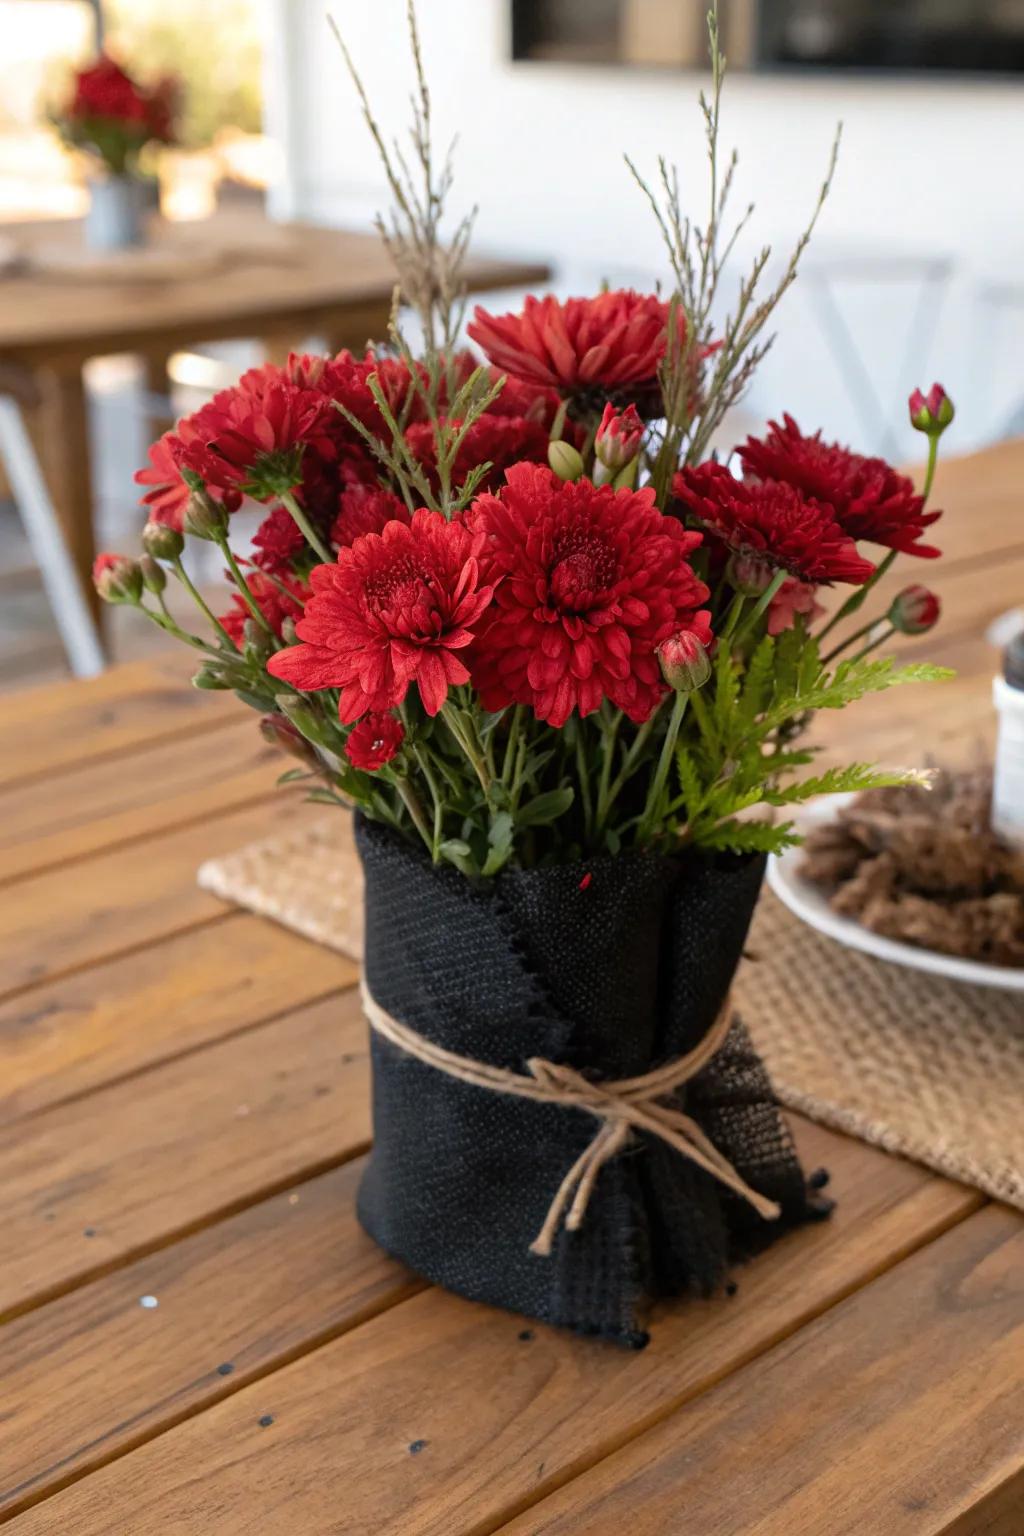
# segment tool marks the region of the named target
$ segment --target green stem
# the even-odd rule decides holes
[[[421,806],[414,790],[408,780],[402,777],[396,776],[394,782],[397,790],[413,822],[420,834],[426,846],[433,856],[433,840]]]
[[[176,576],[227,647],[237,654],[239,649],[211,610],[185,570],[180,555],[171,562]]]
[[[698,691],[691,695],[694,712],[696,716],[702,737],[712,751],[717,751],[717,744],[706,706]]]
[[[442,837],[444,804],[429,764],[428,756],[420,750],[419,745],[414,745],[413,753],[430,791],[434,809],[431,848],[432,861],[436,864],[440,862],[439,848]]]
[[[199,637],[182,630],[170,615],[161,597],[160,601],[164,613],[158,613],[148,608],[142,603],[136,605],[139,611],[165,632],[193,648],[198,649],[210,656],[223,660],[225,655],[222,650],[208,644]]]
[[[227,563],[232,577],[254,621],[269,634],[273,636],[273,631],[269,623],[253,597],[246,580],[226,539],[223,535],[216,539],[216,543]]]
[[[516,761],[518,742],[524,710],[524,706],[518,704],[514,706],[503,758],[501,777],[502,784],[508,789],[509,783],[509,775]]]
[[[308,542],[324,563],[334,564],[334,557],[314,529],[304,511],[291,490],[280,494],[280,501],[291,516]]]
[[[603,808],[599,808],[599,822],[604,827],[614,802],[632,773],[653,729],[654,723],[660,710],[660,705],[639,728],[625,755],[622,767],[614,780],[606,798]]]
[[[476,750],[464,732],[452,707],[446,703],[441,710],[441,714],[458,745],[473,768],[486,797],[490,789],[490,780],[485,760],[480,752]]]
[[[679,732],[691,695],[686,693],[676,693],[668,726],[637,832],[637,841],[643,844],[653,835]]]
[[[603,832],[609,790],[611,770],[619,728],[624,717],[621,711],[616,712],[610,721],[604,719],[604,706],[602,706],[601,725],[603,738],[602,747],[602,763],[598,789],[597,820],[596,831]]]
[[[891,567],[897,556],[897,550],[890,550],[879,563],[871,577],[847,599],[817,635],[818,644],[845,619],[860,609],[869,594]]]
[[[574,722],[575,730],[575,748],[577,775],[584,817],[584,839],[589,844],[593,831],[593,808],[591,788],[587,767],[583,723],[580,718]]]
[[[766,611],[788,577],[788,572],[780,568],[775,573],[768,586],[758,599],[754,607],[735,636],[737,643],[745,637]]]
[[[888,628],[854,654],[849,660],[851,664],[856,663],[878,647],[888,641],[896,632],[895,626],[889,625]]]
[[[850,646],[867,635],[883,621],[883,616],[878,616],[854,631],[821,658],[821,666],[826,665]]]
[[[938,435],[929,435],[928,446],[928,457],[924,484],[921,493],[926,504],[931,491],[937,462],[939,442]]]

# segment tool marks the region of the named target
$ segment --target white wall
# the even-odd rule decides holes
[[[818,189],[836,119],[845,121],[840,170],[809,262],[819,271],[839,257],[873,257],[870,281],[843,278],[832,285],[841,315],[870,369],[874,389],[897,428],[899,449],[912,453],[915,440],[902,427],[902,400],[910,386],[939,376],[962,405],[956,434],[961,448],[993,434],[1024,397],[1024,373],[1016,361],[1024,338],[1024,236],[1020,166],[1024,158],[1024,90],[1011,83],[736,76],[725,85],[724,138],[741,151],[734,206],[758,202],[747,254],[765,240],[781,254],[803,224]],[[648,172],[661,151],[678,162],[699,219],[705,198],[705,164],[695,75],[512,64],[508,58],[506,0],[419,0],[420,22],[441,139],[459,132],[454,209],[479,202],[478,248],[547,258],[559,267],[560,287],[582,288],[604,276],[643,282],[664,270],[657,232],[621,160],[624,149]],[[325,0],[277,0],[280,33],[271,50],[273,132],[286,128],[288,176],[277,197],[280,211],[335,223],[364,224],[388,199],[343,63],[327,29]],[[753,415],[793,408],[801,418],[879,449],[881,436],[854,365],[839,366],[808,280],[785,301],[781,338],[747,401]],[[410,75],[401,0],[336,0],[335,12],[387,133],[404,131]],[[929,256],[950,257],[956,269],[937,317],[914,312],[922,293],[917,263]],[[991,277],[1022,284],[1020,307],[996,311],[979,299],[979,283]],[[903,254],[914,260],[881,271],[876,262]],[[934,340],[924,356],[930,317],[936,320]]]

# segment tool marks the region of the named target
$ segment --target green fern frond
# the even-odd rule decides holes
[[[792,823],[784,823],[776,827],[766,822],[730,820],[720,824],[696,836],[694,840],[697,845],[708,849],[741,853],[778,853],[799,843],[800,839],[794,832]]]

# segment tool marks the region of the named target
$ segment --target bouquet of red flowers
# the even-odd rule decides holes
[[[376,1145],[359,1204],[364,1223],[391,1250],[455,1290],[634,1343],[641,1296],[715,1285],[728,1261],[823,1207],[807,1189],[759,1062],[727,1001],[767,854],[794,840],[785,810],[815,795],[902,781],[863,764],[816,773],[804,729],[812,714],[939,671],[877,654],[887,635],[930,627],[938,604],[916,585],[866,623],[861,611],[895,558],[934,559],[928,498],[939,436],[953,412],[940,388],[912,402],[913,422],[928,434],[929,467],[923,488],[886,463],[805,432],[788,414],[722,460],[709,448],[767,346],[764,327],[795,272],[814,218],[775,289],[762,295],[763,254],[721,323],[717,299],[731,240],[722,230],[730,176],[717,163],[722,62],[712,15],[713,94],[703,107],[712,175],[711,216],[700,230],[683,217],[675,174],[662,163],[658,191],[642,185],[662,228],[674,283],[667,296],[616,290],[574,299],[528,298],[519,314],[474,313],[464,345],[460,274],[469,221],[443,246],[437,234],[451,173],[432,169],[429,96],[421,79],[414,138],[422,190],[388,151],[367,108],[398,207],[383,231],[425,342],[414,355],[396,309],[389,342],[360,355],[300,356],[252,371],[158,441],[139,477],[149,511],[142,559],[101,556],[96,585],[108,601],[133,604],[201,655],[196,687],[231,690],[260,714],[263,733],[299,761],[285,778],[308,781],[315,799],[356,809],[367,882],[366,1008],[374,1031]],[[226,613],[209,612],[181,561],[188,538],[214,542],[234,587]],[[210,628],[205,636],[182,631],[163,603],[168,573],[190,590]],[[232,550],[232,515],[251,501],[267,508],[247,559]],[[820,599],[841,592],[827,620]]]
[[[51,116],[64,141],[93,155],[116,177],[134,173],[141,151],[149,143],[169,145],[176,141],[176,120],[179,103],[179,83],[172,77],[164,77],[150,86],[142,86],[110,56],[103,54],[75,74],[65,101]]]

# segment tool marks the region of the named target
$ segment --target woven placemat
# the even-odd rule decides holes
[[[737,1004],[765,1061],[781,1102],[820,1122],[906,1156],[1024,1210],[1024,1005],[1021,995],[965,985],[893,965],[847,949],[805,927],[767,890],[760,902],[736,988]],[[203,887],[358,960],[362,949],[362,877],[348,816],[340,812],[305,830],[267,840],[201,866],[198,880]]]

